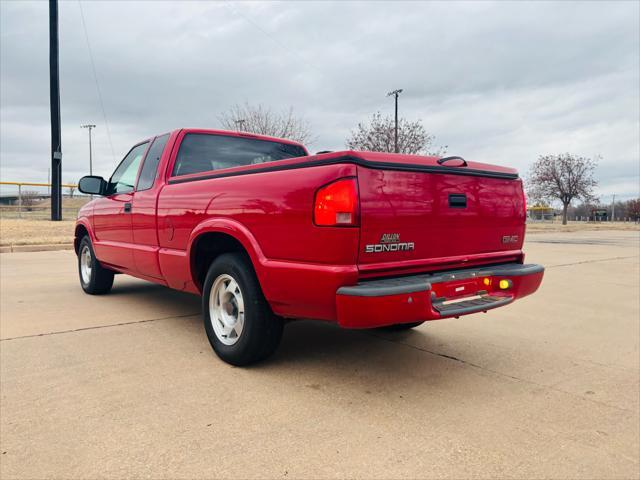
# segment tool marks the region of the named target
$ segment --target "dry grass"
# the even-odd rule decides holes
[[[54,222],[47,220],[17,219],[10,219],[2,218],[0,221],[0,246],[21,245],[37,245],[60,244],[68,244],[73,242],[75,221],[69,220]]]
[[[63,209],[73,209],[78,210],[92,199],[88,196],[77,196],[72,198],[67,197],[63,197],[62,201],[62,205]],[[35,204],[34,206],[50,208],[51,202],[48,198],[42,201]]]
[[[23,205],[21,209],[16,205],[0,205],[0,218],[5,219],[13,219],[46,220],[50,219],[51,205],[50,200],[46,199],[29,205]],[[91,199],[87,196],[82,196],[73,198],[65,197],[62,200],[62,217],[66,220],[71,220],[75,219],[80,208]]]
[[[527,223],[527,233],[529,234],[553,232],[566,232],[589,231],[619,230],[634,231],[640,231],[640,224],[629,222],[581,222],[569,221],[567,225],[562,225],[561,222],[547,223]]]

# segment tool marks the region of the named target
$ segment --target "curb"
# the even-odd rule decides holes
[[[37,245],[18,245],[0,246],[0,253],[6,253],[29,252],[49,251],[66,250],[72,250],[74,247],[73,243],[66,244],[59,244]]]

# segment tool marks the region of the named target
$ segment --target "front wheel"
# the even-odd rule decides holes
[[[212,348],[221,359],[233,365],[240,366],[251,364],[264,359],[274,352],[280,341],[283,329],[283,319],[273,314],[262,292],[250,261],[244,254],[222,254],[210,266],[204,283],[202,303],[205,330]]]
[[[84,236],[81,241],[78,250],[78,267],[81,286],[86,293],[95,295],[107,293],[111,290],[114,278],[114,272],[103,267],[97,259],[93,250],[89,236]]]

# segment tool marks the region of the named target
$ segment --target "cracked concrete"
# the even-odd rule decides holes
[[[112,294],[100,297],[85,296],[78,286],[72,251],[0,254],[0,478],[208,478],[215,477],[270,478],[640,478],[639,232],[603,232],[531,234],[526,260],[547,265],[543,286],[536,295],[489,313],[425,324],[411,332],[347,331],[318,322],[294,322],[287,326],[281,348],[271,361],[245,370],[221,363],[211,352],[200,322],[199,299],[119,275]]]

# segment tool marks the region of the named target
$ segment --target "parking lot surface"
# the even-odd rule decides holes
[[[0,254],[0,478],[197,478],[201,477],[244,478],[539,478],[640,478],[639,295],[639,232],[599,232],[530,234],[526,245],[527,261],[547,266],[541,291],[510,306],[483,314],[427,323],[410,332],[348,331],[321,322],[297,321],[287,325],[282,344],[273,360],[250,368],[234,368],[216,359],[203,332],[199,298],[119,275],[111,294],[99,297],[86,296],[79,287],[73,251]]]

